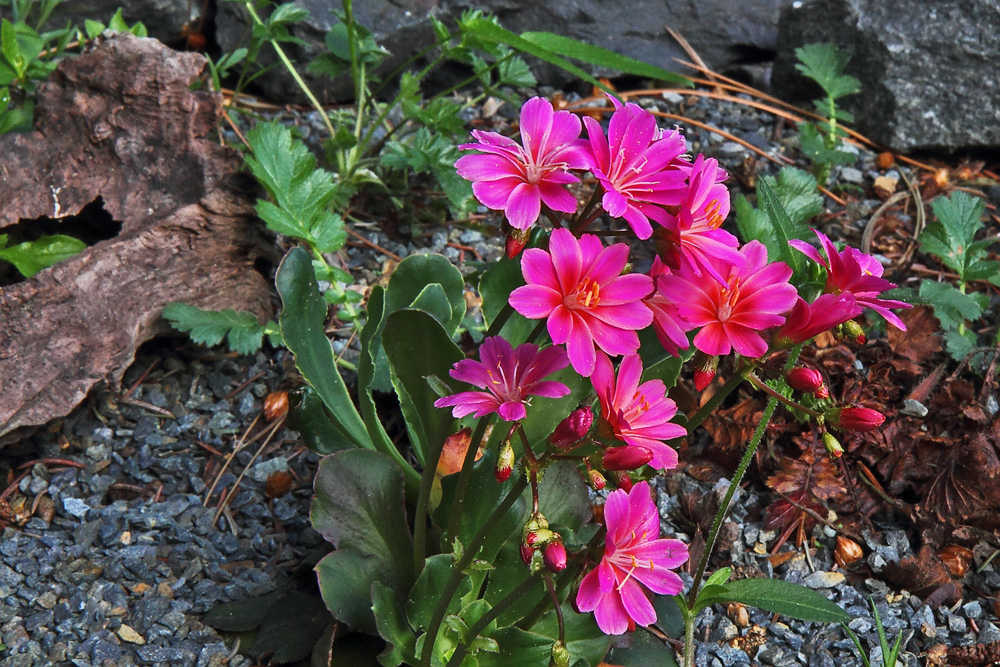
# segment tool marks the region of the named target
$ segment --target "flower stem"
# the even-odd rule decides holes
[[[505,303],[496,317],[490,325],[485,335],[487,337],[497,336],[506,323],[514,313],[514,309],[509,303]]]
[[[584,209],[573,221],[570,228],[575,237],[579,237],[586,228],[596,217],[593,213],[597,207],[603,194],[603,188],[598,184]]]
[[[469,629],[466,634],[467,643],[458,645],[445,667],[456,667],[461,664],[468,650],[468,644],[475,640],[487,626],[495,620],[512,605],[523,597],[537,581],[533,575],[529,575],[526,579],[488,611],[475,623]]]
[[[764,435],[778,403],[778,398],[771,396],[733,477],[715,517],[688,596],[687,605],[689,609],[694,608],[709,559],[716,543],[723,521],[728,513],[731,502],[753,457]],[[684,667],[694,667],[693,632],[694,616],[690,615],[685,618],[686,636],[691,643],[691,648],[685,645]],[[801,344],[792,349],[785,366],[786,370],[792,368],[797,360],[802,348]]]
[[[449,544],[457,536],[466,494],[470,482],[476,454],[482,446],[489,418],[481,418],[471,438],[469,447],[464,458],[457,482],[445,535],[445,543]]]
[[[764,382],[756,375],[756,374],[752,373],[747,374],[747,378],[753,385],[773,398],[784,404],[790,408],[804,412],[814,417],[819,418],[823,417],[822,413],[812,410],[797,402],[782,395]]]
[[[548,574],[543,576],[547,590],[554,607],[557,619],[558,627],[558,638],[560,642],[565,643],[565,628],[563,616],[557,593],[553,584],[552,576]]]
[[[725,382],[723,386],[713,395],[705,405],[701,408],[686,422],[685,427],[690,435],[732,392],[738,388],[746,378],[746,374],[751,371],[751,367],[747,365],[739,370]]]
[[[461,582],[465,576],[464,572],[472,562],[487,538],[496,527],[496,525],[520,497],[527,486],[527,477],[522,475],[511,487],[503,501],[486,520],[481,528],[466,547],[462,556],[455,564],[444,587],[429,623],[420,659],[421,667],[430,667],[433,653],[433,647],[448,607]]]

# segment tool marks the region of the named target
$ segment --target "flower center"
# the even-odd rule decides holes
[[[715,229],[720,228],[724,221],[720,213],[721,206],[718,200],[712,199],[705,209],[706,223],[708,227]]]
[[[730,319],[740,298],[740,284],[737,282],[730,286],[723,287],[720,292],[720,301],[717,311],[717,317],[720,322],[725,322]]]
[[[570,308],[583,309],[593,308],[599,305],[600,297],[600,284],[591,278],[585,278],[580,284],[576,291],[570,295],[564,305]]]

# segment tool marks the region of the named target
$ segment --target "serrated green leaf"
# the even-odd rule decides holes
[[[3,248],[0,252],[0,259],[12,263],[25,277],[30,278],[40,271],[53,265],[58,262],[74,256],[86,249],[86,244],[79,240],[65,235],[53,235]]]
[[[210,347],[220,344],[227,337],[230,350],[242,354],[251,354],[261,347],[264,328],[251,313],[237,312],[231,309],[220,311],[210,311],[179,302],[174,302],[164,307],[162,314],[176,330],[188,333],[193,342]]]
[[[842,149],[840,144],[831,148],[827,146],[825,137],[821,135],[818,128],[811,123],[805,122],[799,125],[801,150],[814,164],[842,165],[855,163],[858,156],[851,152]]]
[[[819,84],[830,98],[837,99],[860,91],[860,82],[853,76],[843,75],[844,69],[849,59],[849,55],[833,44],[827,43],[809,44],[795,50],[796,56],[799,61],[796,65],[796,69]]]
[[[509,86],[517,88],[528,88],[533,87],[537,84],[537,80],[523,59],[515,56],[501,62],[497,67],[497,85],[504,86]]]
[[[921,284],[918,295],[933,307],[935,316],[940,322],[943,328],[954,329],[965,322],[978,320],[982,314],[982,309],[978,301],[969,294],[965,294],[949,283],[938,283],[930,281],[925,281]]]
[[[690,79],[674,72],[619,54],[604,48],[567,37],[547,32],[528,32],[521,34],[522,38],[553,53],[601,67],[618,70],[623,73],[672,83],[689,87],[694,87]]]
[[[757,189],[759,209],[755,209],[742,194],[736,198],[733,206],[736,213],[737,228],[744,241],[757,240],[764,244],[772,261],[779,260],[789,262],[786,258],[794,255],[787,245],[787,239],[809,239],[813,235],[805,223],[822,211],[823,201],[817,190],[816,178],[806,172],[792,167],[781,168],[777,179],[766,176],[759,181]],[[780,228],[766,211],[764,187],[770,187],[785,215],[786,221]]]
[[[804,232],[789,217],[773,189],[766,179],[761,179],[758,183],[758,195],[762,210],[766,213],[771,223],[775,239],[777,255],[771,257],[769,248],[769,261],[783,261],[790,266],[795,274],[801,275],[804,271],[802,254],[793,251],[788,244],[789,240],[800,237]]]
[[[974,280],[995,280],[1000,274],[1000,262],[986,259],[988,246],[997,241],[996,237],[976,241],[975,236],[984,226],[982,221],[985,205],[984,200],[956,190],[950,197],[937,197],[931,204],[937,220],[929,224],[919,238],[922,250],[933,254],[948,267],[958,273],[962,282]]]
[[[718,597],[707,598],[698,602],[703,606],[737,602],[801,620],[828,623],[850,622],[850,616],[840,607],[816,591],[794,583],[773,579],[745,579],[727,583],[725,587],[726,593]]]

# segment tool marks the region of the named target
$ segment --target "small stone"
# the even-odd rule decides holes
[[[814,589],[833,588],[842,584],[845,582],[845,576],[839,572],[830,572],[818,571],[809,575],[804,579],[803,584],[808,587]]]
[[[863,173],[858,169],[851,167],[845,167],[840,170],[839,178],[846,183],[856,184],[860,185],[863,181]]]
[[[962,609],[968,619],[978,619],[982,614],[982,604],[978,601],[973,601],[963,605]]]
[[[682,103],[684,99],[684,97],[677,93],[671,92],[662,92],[662,98],[667,102],[674,105],[678,105]]]
[[[141,645],[145,644],[145,640],[141,635],[128,625],[122,624],[117,631],[118,636],[124,641],[132,644]]]
[[[965,619],[955,615],[949,615],[947,619],[949,632],[964,634],[967,629],[967,624]]]
[[[928,413],[928,408],[918,401],[914,399],[909,398],[904,400],[904,406],[900,411],[901,414],[920,418],[925,417]]]
[[[86,518],[87,513],[91,508],[81,499],[69,497],[66,497],[62,500],[65,511],[71,515],[80,519]]]
[[[279,456],[272,459],[258,463],[249,471],[249,476],[257,482],[264,483],[274,472],[284,471],[288,469],[288,459],[283,456]]]
[[[157,592],[161,597],[170,598],[174,598],[174,592],[170,585],[165,582],[161,582],[161,583],[157,585]]]
[[[46,591],[35,600],[35,603],[39,606],[45,609],[53,609],[57,602],[57,597],[53,591]]]

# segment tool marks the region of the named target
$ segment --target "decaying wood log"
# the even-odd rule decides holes
[[[74,215],[103,206],[109,221],[88,224],[108,227],[86,251],[37,274],[34,278],[0,289],[0,437],[9,442],[25,427],[41,425],[72,410],[97,382],[118,385],[138,346],[157,333],[160,313],[165,304],[178,300],[205,308],[233,308],[254,313],[262,321],[271,314],[270,289],[266,275],[274,251],[253,211],[253,190],[239,173],[239,156],[210,139],[221,110],[220,96],[190,88],[203,79],[207,63],[201,55],[175,52],[155,41],[126,34],[108,37],[88,52],[62,63],[38,91],[33,133],[0,136],[0,232],[19,231],[43,218],[63,219],[59,233],[73,235]]]

